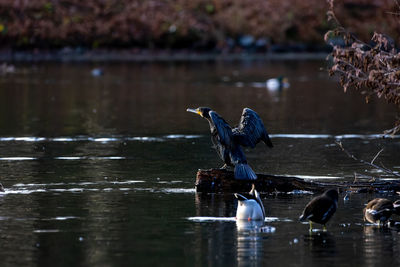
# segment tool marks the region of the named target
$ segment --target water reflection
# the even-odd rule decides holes
[[[262,229],[265,223],[264,221],[256,220],[249,220],[251,221],[245,220],[238,220],[237,219],[236,224],[238,231],[252,232],[256,233],[258,232],[262,232],[261,228]]]
[[[336,236],[329,232],[324,232],[320,231],[322,232],[312,232],[303,236],[304,246],[310,250],[313,255],[314,253],[316,257],[326,257],[333,258],[337,252],[336,245]]]
[[[400,252],[400,246],[398,238],[398,232],[386,227],[380,227],[376,225],[364,225],[363,237],[364,241],[363,247],[365,256],[365,266],[372,266],[388,264],[391,265],[394,263],[389,259],[397,258]]]
[[[264,257],[263,243],[265,242],[265,237],[259,233],[238,231],[237,236],[237,260],[238,266],[260,266],[262,261]]]
[[[357,93],[350,92],[344,96],[337,83],[332,81],[325,71],[319,71],[320,67],[326,65],[324,61],[296,61],[292,62],[257,62],[252,64],[242,63],[234,64],[223,62],[214,63],[150,64],[111,64],[100,67],[108,74],[97,80],[90,75],[91,65],[61,64],[43,64],[35,67],[21,66],[26,72],[7,77],[0,77],[0,93],[1,105],[6,112],[0,114],[0,135],[16,134],[20,135],[41,133],[46,136],[54,136],[105,133],[132,133],[143,134],[182,133],[189,129],[193,132],[204,132],[203,127],[192,120],[184,111],[188,106],[210,106],[229,121],[236,122],[243,107],[251,107],[258,112],[272,133],[307,132],[315,131],[329,133],[341,133],[355,126],[359,129],[379,132],[391,126],[394,121],[389,121],[390,114],[396,115],[394,109],[379,102],[367,105]],[[283,74],[291,80],[291,88],[273,96],[266,88],[258,88],[257,82],[265,80],[267,73],[269,78]],[[233,72],[235,81],[220,83],[221,77],[230,76]],[[235,87],[235,82],[241,82],[241,87]],[[319,127],[314,127],[317,122]]]

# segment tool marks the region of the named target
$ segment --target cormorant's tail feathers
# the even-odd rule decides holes
[[[234,174],[234,175],[236,179],[245,180],[256,180],[257,178],[257,176],[248,164],[241,163],[235,165]]]

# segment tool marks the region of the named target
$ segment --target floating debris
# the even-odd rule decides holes
[[[10,64],[5,63],[1,63],[3,64],[0,64],[0,75],[6,75],[4,74],[14,73],[16,71],[15,66]]]
[[[100,68],[95,68],[91,70],[91,75],[94,77],[99,77],[104,75],[104,71]]]

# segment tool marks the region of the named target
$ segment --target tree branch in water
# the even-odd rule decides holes
[[[336,141],[335,143],[337,144],[342,151],[346,153],[347,156],[359,162],[369,166],[380,170],[391,175],[398,177],[400,177],[400,174],[397,173],[389,169],[382,166],[376,165],[374,162],[383,150],[382,148],[374,157],[371,162],[366,161],[358,158],[345,149],[340,141]]]

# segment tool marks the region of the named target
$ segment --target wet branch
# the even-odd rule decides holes
[[[392,135],[393,137],[399,130],[400,132],[400,124],[391,129],[387,130],[384,131],[384,134]]]
[[[384,149],[381,149],[375,156],[372,160],[371,163],[372,165],[373,163],[380,154]]]
[[[359,162],[369,166],[380,170],[391,175],[398,177],[400,177],[400,174],[396,173],[389,169],[382,166],[376,165],[374,162],[379,155],[383,150],[382,148],[375,156],[371,162],[366,161],[362,159],[360,159],[351,154],[350,152],[345,149],[340,141],[336,141],[335,143],[339,146],[342,151],[346,153],[347,156]]]

